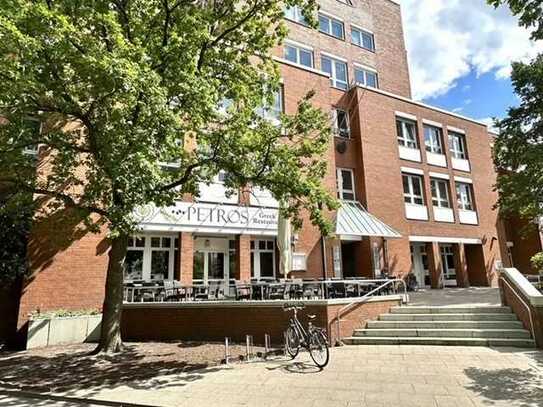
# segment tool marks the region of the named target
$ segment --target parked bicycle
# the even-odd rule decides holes
[[[289,321],[289,325],[285,333],[285,344],[287,352],[293,359],[298,355],[301,347],[307,349],[312,359],[317,366],[322,369],[329,363],[329,350],[327,336],[324,329],[314,326],[311,321],[315,319],[316,315],[306,315],[309,320],[306,330],[298,318],[298,311],[305,308],[304,304],[290,304],[286,303],[283,307],[284,312],[293,311],[293,315]]]

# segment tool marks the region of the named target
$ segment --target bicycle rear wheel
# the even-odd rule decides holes
[[[329,349],[326,337],[322,331],[318,330],[313,330],[309,335],[309,349],[310,355],[312,359],[317,366],[322,369],[328,364],[329,360]]]
[[[285,335],[285,339],[286,343],[285,344],[287,352],[293,360],[297,356],[300,350],[300,339],[296,330],[291,326],[289,326],[286,331]]]

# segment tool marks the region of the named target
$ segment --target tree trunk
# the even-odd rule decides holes
[[[105,352],[106,353],[114,353],[119,352],[122,348],[122,343],[120,326],[122,313],[123,295],[123,265],[127,251],[128,235],[122,235],[111,240],[111,247],[108,254],[109,258],[106,282],[106,286],[101,327],[101,335],[99,345],[93,353]]]

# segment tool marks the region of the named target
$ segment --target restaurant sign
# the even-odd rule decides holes
[[[138,208],[133,214],[143,230],[170,231],[204,231],[218,233],[224,232],[233,233],[259,232],[263,234],[277,234],[278,214],[277,209],[231,205],[196,203],[179,202],[174,206],[158,208],[153,205],[148,205]]]

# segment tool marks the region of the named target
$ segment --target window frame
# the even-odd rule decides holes
[[[444,155],[443,140],[443,133],[442,129],[436,126],[424,124],[423,131],[424,129],[424,138],[425,150],[430,153],[440,155]],[[427,133],[427,130],[436,130],[436,133]],[[432,136],[437,136],[437,145],[435,141]],[[428,140],[428,135],[430,135],[431,140]]]
[[[345,23],[341,20],[328,14],[323,12],[319,12],[318,14],[319,32],[340,40],[345,41]],[[333,30],[333,22],[340,24],[342,28],[342,36],[340,37],[334,35]],[[327,27],[329,31],[323,31],[321,28],[321,18],[328,19]]]
[[[402,183],[403,187],[404,203],[407,204],[417,206],[422,206],[426,207],[425,201],[424,186],[424,179],[422,175],[408,173],[402,172]],[[415,194],[414,180],[416,179],[420,188],[420,195]],[[408,191],[404,188],[406,187],[404,180],[407,179],[407,183]],[[420,203],[418,202],[420,199]]]
[[[455,183],[457,198],[457,203],[459,211],[460,210],[476,212],[476,209],[474,197],[473,185],[468,183],[456,181]],[[464,191],[462,191],[462,187],[466,187]]]
[[[375,37],[374,33],[371,32],[355,26],[351,24],[351,44],[371,52],[375,53],[376,49],[375,42]],[[371,41],[371,48],[364,46],[364,43],[363,36],[366,35],[370,37]],[[354,32],[357,32],[360,40],[360,43],[355,42],[354,39]]]
[[[284,12],[284,16],[287,20],[304,25],[304,26],[308,26],[307,22],[305,19],[299,6],[295,5],[290,7],[285,7]],[[290,9],[294,9],[294,18],[289,17],[286,12]]]
[[[176,255],[176,251],[180,256],[179,247],[179,240],[178,236],[168,234],[154,233],[149,234],[135,234],[130,236],[127,248],[127,251],[137,251],[143,253],[142,262],[142,275],[141,280],[146,281],[162,281],[160,280],[152,280],[152,253],[155,251],[168,252],[169,254],[167,275],[165,280],[173,280],[176,267],[175,263]],[[160,238],[160,243],[159,247],[152,247],[152,238]],[[144,246],[135,246],[136,239],[141,239],[144,238]],[[170,239],[170,246],[168,247],[163,246],[163,238],[167,238]],[[126,278],[125,271],[123,268],[123,279]]]
[[[420,144],[418,138],[418,126],[416,121],[411,120],[396,116],[397,139],[398,143],[401,147],[408,148],[414,150],[420,150]],[[406,125],[413,125],[413,140],[410,140],[404,136],[407,134],[403,131],[407,129]],[[401,128],[399,125],[401,122]],[[414,146],[410,145],[413,144]]]
[[[336,177],[337,191],[338,199],[345,201],[356,201],[356,190],[354,170],[349,168],[336,168]],[[349,173],[352,185],[352,189],[345,189],[343,185],[343,172]],[[352,195],[352,198],[346,198],[345,195],[347,194]]]
[[[450,197],[450,184],[448,180],[437,178],[430,178],[430,182],[432,198],[432,203],[434,207],[445,209],[452,209],[452,205]],[[445,186],[445,192],[446,196],[444,198],[441,193],[440,184]]]
[[[294,43],[289,41],[285,41],[283,49],[283,58],[286,60],[302,67],[314,69],[315,65],[314,50],[309,47],[305,47]],[[309,66],[302,63],[301,54],[302,51],[309,53],[311,57],[311,65]],[[287,47],[293,48],[296,52],[296,61],[293,61],[287,58]]]
[[[350,139],[351,137],[350,119],[348,111],[344,109],[340,108],[333,108],[333,129],[335,137],[340,137],[346,139]],[[345,114],[346,124],[346,130],[342,130],[339,125],[339,116],[338,112],[341,112]]]
[[[452,157],[456,159],[468,160],[468,155],[466,139],[466,135],[453,131],[448,131],[449,145],[449,150]],[[453,139],[459,140],[458,146],[454,145]]]
[[[360,66],[356,65],[354,65],[354,78],[356,83],[364,86],[373,88],[378,89],[379,87],[379,76],[377,71],[375,70]],[[373,74],[375,77],[375,86],[369,85],[368,82],[368,74]],[[358,81],[357,78],[357,72],[361,72],[363,75],[364,81],[362,82]]]
[[[326,54],[321,54],[321,70],[326,73],[330,75],[331,86],[338,89],[345,91],[349,90],[349,83],[348,66],[347,62],[333,57]],[[336,75],[337,73],[336,64],[343,64],[345,68],[346,77],[344,83],[343,80],[338,80]],[[323,60],[326,59],[330,61],[331,70],[330,74],[323,69]],[[343,85],[343,83],[345,87],[338,86],[338,84]]]

